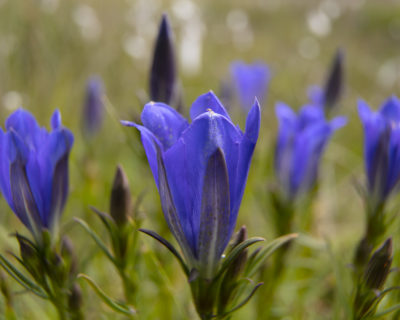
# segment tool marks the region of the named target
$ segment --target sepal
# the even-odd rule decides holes
[[[166,247],[177,259],[187,277],[190,278],[191,272],[189,272],[189,268],[188,267],[185,263],[182,257],[172,244],[168,241],[155,232],[151,230],[141,228],[141,229],[138,230],[150,236],[158,241]]]
[[[266,246],[264,248],[254,252],[254,255],[250,256],[244,272],[245,277],[250,277],[254,275],[263,264],[276,250],[285,245],[289,243],[296,238],[299,234],[293,233],[278,238],[272,241]]]

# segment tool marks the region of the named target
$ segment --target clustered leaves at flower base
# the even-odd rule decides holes
[[[124,121],[124,125],[136,127],[141,133],[142,142],[159,191],[164,215],[170,229],[182,249],[187,264],[184,268],[192,281],[199,279],[211,281],[219,271],[221,257],[230,240],[236,224],[236,220],[243,194],[252,155],[258,136],[260,124],[260,107],[256,100],[248,115],[244,133],[233,124],[226,110],[214,94],[210,92],[199,97],[192,105],[190,112],[192,122],[191,124],[175,110],[166,104],[154,102],[146,104],[141,115],[142,125]],[[206,294],[210,295],[211,289],[204,293],[204,283],[199,287],[192,289],[198,312],[212,313],[213,306],[209,306],[204,300]]]
[[[65,205],[68,193],[68,158],[73,142],[73,134],[61,125],[61,116],[58,110],[54,112],[51,121],[52,132],[48,132],[45,128],[41,128],[31,114],[23,109],[19,109],[8,118],[5,125],[6,133],[0,128],[0,190],[11,208],[24,225],[32,232],[36,240],[40,240],[42,229],[54,230]]]
[[[276,106],[276,114],[279,121],[279,130],[276,143],[275,156],[275,170],[281,193],[286,200],[293,201],[299,196],[307,192],[315,185],[318,174],[320,159],[327,144],[334,131],[343,126],[347,121],[342,117],[338,117],[328,122],[325,118],[323,109],[319,106],[307,105],[301,108],[297,115],[288,105],[279,102]]]

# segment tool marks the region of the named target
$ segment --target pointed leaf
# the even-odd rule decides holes
[[[389,314],[392,312],[399,310],[400,310],[400,304],[397,304],[387,309],[380,312],[371,317],[371,319],[377,319]]]
[[[109,214],[102,212],[96,208],[92,206],[89,206],[92,211],[98,216],[104,225],[110,233],[111,234],[116,230],[115,225],[115,223],[111,216]]]
[[[284,236],[283,236],[276,239],[271,242],[264,248],[258,254],[256,258],[250,263],[248,263],[244,274],[248,277],[251,277],[258,269],[264,262],[267,259],[279,248],[294,239],[299,235],[295,234],[289,234]]]
[[[80,219],[75,217],[74,220],[75,221],[81,225],[84,229],[89,234],[99,247],[105,254],[110,260],[112,263],[118,267],[118,266],[113,256],[110,252],[106,245],[104,243],[94,231],[88,226],[86,222]]]
[[[111,308],[115,311],[129,316],[136,314],[136,310],[131,306],[128,306],[124,304],[115,301],[106,294],[90,277],[84,274],[80,274],[76,277],[84,279],[95,291],[98,296]]]
[[[228,255],[223,262],[221,267],[218,272],[214,280],[215,281],[219,278],[240,253],[247,248],[252,245],[256,243],[261,241],[265,241],[266,240],[260,237],[254,237],[246,240],[242,242],[233,249]]]
[[[0,253],[0,264],[9,275],[11,276],[19,283],[25,288],[30,291],[42,298],[46,299],[48,298],[46,294],[44,293],[40,287],[26,277],[10,262],[2,255]]]
[[[226,165],[224,154],[219,147],[215,153],[210,156],[206,167],[203,185],[201,211],[199,239],[199,255],[200,265],[207,269],[200,272],[205,272],[206,277],[211,278],[225,248],[229,234],[230,205],[229,188],[228,171]]]
[[[190,273],[188,268],[183,259],[179,253],[170,242],[165,239],[152,230],[144,229],[140,229],[138,230],[152,237],[158,241],[166,247],[177,259],[186,275],[187,276],[189,277]]]
[[[221,318],[228,316],[226,315],[229,315],[236,311],[248,303],[249,301],[256,292],[257,290],[263,283],[259,283],[255,286],[247,297],[241,302],[236,306],[230,310],[225,313],[222,314],[217,316]]]

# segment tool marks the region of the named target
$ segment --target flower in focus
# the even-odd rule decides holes
[[[170,104],[177,101],[177,77],[175,57],[174,46],[171,27],[166,14],[164,14],[161,21],[154,49],[152,64],[150,74],[150,99],[154,101],[158,101]]]
[[[237,92],[240,104],[244,111],[249,109],[256,97],[262,106],[264,104],[271,75],[270,76],[270,71],[267,65],[261,62],[257,62],[250,64],[246,64],[240,61],[236,61],[231,64],[231,77],[233,82],[234,90]]]
[[[84,133],[88,136],[93,136],[101,127],[103,121],[104,113],[104,105],[102,100],[103,90],[103,84],[100,78],[94,76],[89,79],[87,84],[85,102],[83,110],[83,121],[82,128]]]
[[[338,117],[329,122],[325,120],[323,109],[316,106],[306,105],[296,114],[290,107],[283,103],[278,103],[276,107],[276,114],[279,121],[279,130],[276,144],[275,157],[275,169],[277,177],[281,190],[287,199],[293,199],[298,195],[306,192],[314,186],[317,178],[320,159],[326,145],[333,132],[344,125],[346,121],[343,117]]]
[[[65,205],[68,193],[68,158],[73,142],[73,134],[61,125],[61,115],[57,109],[51,119],[52,132],[48,132],[45,128],[41,128],[31,114],[23,109],[19,109],[9,116],[5,124],[6,132],[0,129],[0,189],[7,202],[16,215],[35,236],[39,235],[43,229],[51,229],[55,227]]]
[[[257,99],[247,116],[246,127],[244,132],[234,125],[224,107],[213,93],[209,92],[200,96],[192,105],[190,113],[192,121],[191,125],[177,111],[165,104],[151,102],[145,105],[141,117],[143,126],[128,122],[122,124],[136,127],[141,133],[142,142],[159,191],[164,214],[170,229],[174,235],[191,267],[196,269],[208,279],[212,276],[235,228],[237,216],[244,190],[251,159],[258,136],[260,124],[260,110]]]
[[[379,111],[373,112],[365,102],[361,100],[358,103],[358,110],[364,129],[364,155],[367,179],[368,187],[368,193],[377,204],[384,203],[391,192],[395,190],[400,178],[400,101],[397,97],[393,96],[385,101]]]

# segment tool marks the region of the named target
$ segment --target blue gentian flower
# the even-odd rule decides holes
[[[358,107],[359,115],[363,124],[365,140],[364,154],[366,171],[368,186],[368,193],[376,203],[383,203],[389,195],[397,187],[400,177],[400,101],[397,97],[393,96],[384,102],[379,111],[373,112],[365,102],[361,100],[358,103]]]
[[[4,197],[13,211],[22,222],[35,236],[39,236],[43,228],[51,231],[57,222],[63,210],[68,194],[68,158],[73,142],[73,134],[61,125],[61,116],[59,111],[55,111],[51,119],[52,132],[48,132],[45,128],[41,128],[31,114],[23,109],[19,109],[9,116],[5,125],[6,133],[0,127],[0,188]]]
[[[82,127],[83,131],[87,136],[91,136],[95,134],[101,128],[103,120],[104,115],[103,92],[103,84],[101,79],[97,76],[93,76],[87,81],[86,94],[85,101],[83,111],[83,122]]]
[[[278,103],[276,107],[276,114],[279,121],[279,131],[276,144],[275,157],[275,169],[277,177],[282,193],[287,199],[292,200],[297,196],[306,192],[314,186],[317,177],[319,164],[322,153],[333,132],[345,124],[345,119],[339,116],[328,123],[325,119],[323,109],[317,106],[311,105],[306,105],[296,114],[290,107],[283,103]]]
[[[249,110],[256,96],[261,105],[263,105],[265,101],[267,93],[269,81],[271,76],[270,71],[267,65],[261,62],[257,62],[250,64],[246,64],[240,61],[236,61],[231,64],[231,73],[234,89],[237,92],[240,104],[243,110]]]
[[[211,277],[234,230],[252,156],[258,136],[260,124],[260,109],[257,99],[247,116],[246,127],[244,132],[234,125],[224,107],[213,93],[209,92],[200,96],[192,105],[190,115],[192,120],[191,124],[175,110],[166,104],[151,102],[145,105],[141,117],[143,126],[128,122],[122,124],[136,127],[141,133],[142,142],[159,191],[164,214],[170,228],[192,268],[196,268],[206,276]]]

